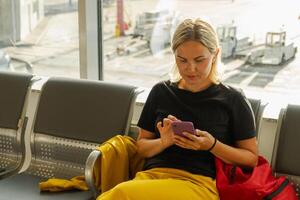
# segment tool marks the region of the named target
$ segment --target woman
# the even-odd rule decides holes
[[[140,131],[137,143],[139,154],[146,158],[144,171],[137,173],[135,179],[120,184],[113,189],[103,194],[99,199],[128,199],[132,200],[139,199],[199,199],[218,199],[218,195],[215,180],[215,174],[214,157],[218,157],[227,163],[232,163],[243,166],[250,167],[256,166],[258,158],[258,153],[255,135],[255,126],[251,108],[243,95],[238,91],[221,83],[218,77],[217,68],[220,52],[216,33],[208,23],[200,19],[192,20],[187,18],[179,25],[174,34],[172,42],[172,49],[175,57],[176,65],[171,81],[161,82],[153,87],[146,102],[138,124]],[[174,134],[171,124],[179,120],[193,122],[196,130],[195,134],[184,132],[184,137]]]

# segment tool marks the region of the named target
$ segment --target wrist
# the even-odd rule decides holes
[[[166,149],[167,148],[167,144],[165,144],[165,142],[160,138],[159,142],[160,140],[160,146],[162,150]]]
[[[217,140],[214,136],[213,140],[214,139],[213,143],[209,149],[206,150],[208,151],[212,151],[216,145],[217,141]]]

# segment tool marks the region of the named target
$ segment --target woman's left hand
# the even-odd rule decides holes
[[[211,148],[214,143],[214,138],[210,133],[196,129],[196,131],[195,135],[187,132],[183,132],[183,134],[187,137],[182,137],[178,135],[174,135],[175,144],[178,146],[179,146],[186,149],[199,150],[207,150]]]

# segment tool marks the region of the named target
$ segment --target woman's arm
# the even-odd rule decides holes
[[[139,136],[137,142],[137,150],[139,154],[143,157],[148,158],[153,156],[159,153],[164,149],[160,138],[155,139],[154,133],[147,131],[143,129],[140,129]]]
[[[256,137],[248,139],[242,140],[236,142],[236,147],[233,147],[225,144],[218,141],[217,142],[215,146],[211,151],[214,155],[220,158],[225,162],[233,164],[242,165],[240,166],[254,167],[257,165],[258,159],[258,150],[257,146]]]
[[[171,126],[172,121],[177,120],[174,116],[169,115],[168,118],[163,118],[163,123],[158,121],[157,126],[161,137],[155,139],[155,137],[154,133],[148,131],[143,129],[140,129],[139,138],[138,136],[137,145],[137,150],[139,154],[143,157],[148,158],[153,156],[161,152],[168,147],[174,144],[175,143],[174,139],[174,135]]]
[[[242,166],[253,167],[257,165],[258,159],[258,150],[256,141],[256,137],[248,139],[242,140],[236,142],[236,147],[232,147],[217,140],[216,145],[209,151],[216,156],[223,160],[224,162],[238,165]],[[211,148],[215,140],[213,136],[207,132],[203,131],[197,130],[197,136],[188,133],[184,133],[189,139],[183,138],[185,137],[175,136],[175,144],[181,147],[196,150],[207,150]]]

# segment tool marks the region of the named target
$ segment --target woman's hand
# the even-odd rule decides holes
[[[207,150],[211,148],[214,143],[215,139],[214,138],[210,133],[196,129],[196,131],[195,135],[191,134],[192,133],[183,132],[183,133],[187,138],[176,135],[174,135],[174,140],[175,144],[181,147],[186,149],[199,150]]]
[[[171,115],[168,115],[168,117],[163,119],[163,124],[162,122],[158,122],[157,125],[157,127],[160,133],[161,141],[162,145],[164,149],[174,144],[175,144],[175,142],[174,138],[175,134],[173,132],[172,127],[171,125],[173,121],[177,121],[179,120],[175,117]]]

